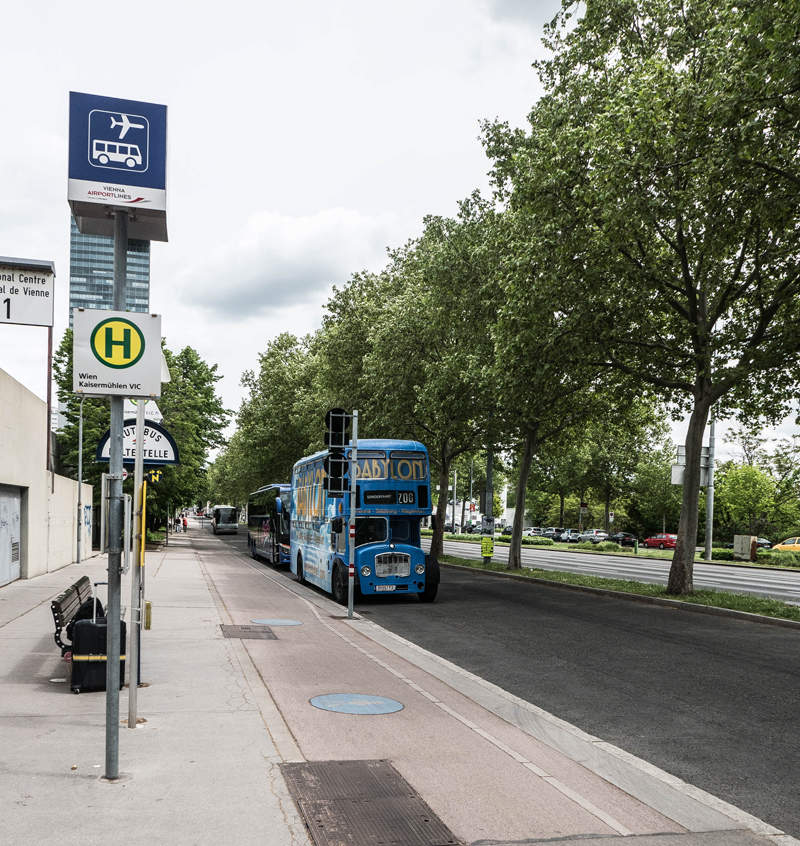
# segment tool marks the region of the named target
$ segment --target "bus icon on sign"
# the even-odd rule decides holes
[[[149,122],[144,116],[99,110],[92,110],[89,115],[89,162],[93,167],[140,172],[146,171],[148,167]]]

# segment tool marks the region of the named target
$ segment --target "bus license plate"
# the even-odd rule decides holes
[[[395,585],[391,584],[386,585],[375,585],[375,592],[382,591],[395,591]]]

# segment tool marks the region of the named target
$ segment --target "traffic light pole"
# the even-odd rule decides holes
[[[350,508],[348,584],[348,619],[353,619],[355,576],[355,542],[356,520],[356,499],[357,487],[356,483],[357,463],[358,428],[358,411],[354,409],[352,420],[352,433],[350,467]]]

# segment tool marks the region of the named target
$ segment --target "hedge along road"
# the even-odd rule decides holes
[[[691,613],[444,567],[437,602],[426,606],[409,597],[361,598],[355,610],[378,624],[571,723],[743,809],[800,838],[800,804],[797,800],[798,767],[800,763],[800,631]]]
[[[423,605],[414,597],[359,597],[355,611],[387,629],[576,725],[800,838],[800,804],[796,799],[798,763],[800,759],[800,631],[710,616],[470,572],[444,568],[437,602]],[[245,529],[237,536],[219,536],[245,557],[247,553]]]
[[[552,570],[589,574],[606,577],[666,585],[671,561],[667,559],[639,558],[629,555],[619,555],[560,551],[544,547],[522,547],[522,566]],[[694,583],[697,588],[709,588],[776,599],[793,604],[800,604],[800,570],[796,571],[717,564],[694,563]],[[444,540],[444,554],[471,559],[481,559],[480,545],[476,543]],[[494,561],[508,562],[508,547],[495,544]],[[430,539],[423,538],[424,549],[430,549]]]

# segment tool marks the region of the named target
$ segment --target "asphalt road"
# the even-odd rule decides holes
[[[669,609],[445,568],[437,602],[424,605],[412,597],[364,598],[355,610],[382,626],[546,710],[800,838],[800,804],[796,790],[800,779],[800,632]],[[224,538],[246,555],[246,534]]]

